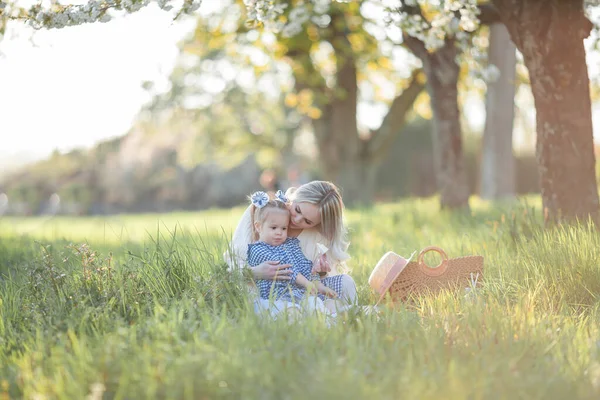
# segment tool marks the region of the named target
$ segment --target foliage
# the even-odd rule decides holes
[[[321,118],[326,105],[345,95],[336,83],[336,60],[352,55],[356,60],[360,100],[376,105],[389,106],[396,94],[394,87],[401,90],[410,76],[410,61],[405,71],[395,71],[392,60],[401,56],[394,52],[393,44],[377,26],[376,17],[371,17],[360,8],[369,1],[352,2],[332,8],[331,13],[341,13],[349,22],[346,27],[350,48],[341,42],[333,26],[313,23],[292,35],[275,34],[258,26],[248,26],[242,1],[228,1],[214,11],[199,17],[194,33],[181,44],[182,53],[177,66],[171,77],[171,90],[156,97],[149,109],[154,110],[182,106],[201,114],[211,111],[214,105],[223,103],[226,99],[236,106],[235,112],[245,116],[244,127],[248,137],[252,137],[264,147],[276,143],[289,142],[286,136],[297,134],[303,127],[303,122]],[[284,118],[270,115],[276,127],[277,137],[265,133],[254,103],[261,104],[274,99],[278,102],[277,106]],[[235,99],[227,99],[233,91]]]
[[[49,160],[34,164],[6,177],[0,190],[8,195],[9,204],[27,203],[31,214],[35,214],[52,193],[58,193],[63,204],[80,204],[72,209],[62,208],[58,213],[71,214],[97,214],[92,205],[105,204],[119,192],[123,192],[125,173],[122,169],[106,169],[123,150],[125,138],[101,143],[84,155],[71,154],[54,155],[53,161]],[[383,160],[377,174],[376,198],[389,200],[404,197],[420,197],[433,195],[436,191],[431,138],[431,121],[417,119],[405,126],[389,147],[389,153]],[[181,138],[175,133],[180,123],[189,131],[189,125],[181,115],[172,124],[176,154],[176,164],[157,164],[152,167],[138,164],[138,174],[126,185],[133,195],[131,204],[123,197],[114,206],[125,207],[132,212],[148,212],[137,198],[147,202],[158,201],[162,195],[152,191],[162,188],[170,192],[170,197],[163,197],[166,209],[181,207],[181,201],[174,197],[177,192],[177,176],[173,176],[178,169],[192,170],[208,162],[211,155],[203,152],[212,152],[212,156],[224,150],[212,146],[209,135],[195,134]],[[517,156],[517,191],[522,194],[539,192],[536,162],[532,155]],[[465,155],[467,159],[467,172],[472,193],[477,193],[480,142],[478,137],[467,135],[465,146]],[[316,166],[308,171],[313,178],[322,178],[322,172]],[[151,127],[144,131],[144,139],[148,146],[154,131]],[[106,181],[101,177],[109,173],[114,181]],[[155,138],[170,137],[156,132]],[[235,152],[231,151],[231,162],[235,161]],[[197,209],[200,204],[189,205]],[[224,142],[232,139],[222,138]]]

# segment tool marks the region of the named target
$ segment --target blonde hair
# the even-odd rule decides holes
[[[289,210],[286,203],[277,199],[272,193],[267,193],[269,200],[264,206],[260,208],[255,206],[254,204],[251,204],[251,209],[250,213],[251,217],[252,237],[253,242],[259,240],[259,235],[255,227],[255,222],[263,223],[270,211],[276,210],[283,211],[289,215]]]
[[[321,221],[318,227],[320,233],[327,241],[332,252],[332,256],[339,261],[343,261],[350,258],[346,251],[348,247],[347,232],[344,221],[344,206],[341,194],[339,190],[333,183],[326,181],[313,181],[296,188],[290,188],[287,193],[289,198],[294,201],[300,203],[306,202],[317,206],[321,217]]]

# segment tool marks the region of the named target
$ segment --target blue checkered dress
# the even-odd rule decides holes
[[[247,253],[248,263],[251,267],[255,267],[266,261],[280,261],[281,264],[290,264],[292,269],[291,280],[287,281],[257,280],[256,283],[259,289],[261,298],[291,301],[299,301],[303,299],[305,294],[305,289],[295,284],[296,278],[300,273],[310,281],[311,277],[312,262],[305,257],[301,249],[299,240],[296,238],[287,238],[285,242],[278,246],[273,246],[263,242],[258,242],[249,244]],[[342,275],[331,276],[321,280],[322,283],[333,290],[341,297],[342,284],[341,283]],[[319,298],[326,300],[325,295],[319,294]]]

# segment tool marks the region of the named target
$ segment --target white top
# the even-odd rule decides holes
[[[225,252],[224,258],[230,269],[246,267],[247,262],[247,254],[248,246],[252,241],[251,206],[249,206],[243,214],[234,232],[230,245],[229,250]],[[297,237],[300,243],[300,246],[305,256],[313,262],[322,254],[318,245],[327,246],[327,241],[319,232],[316,228],[309,228],[302,231]],[[330,275],[338,275],[341,271],[345,269],[345,260],[334,259],[331,249],[326,252],[331,269]]]

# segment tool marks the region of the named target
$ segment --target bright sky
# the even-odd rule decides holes
[[[64,150],[82,146],[88,147],[100,140],[124,134],[129,128],[141,106],[149,98],[141,86],[143,81],[151,80],[164,87],[178,52],[177,43],[189,30],[193,21],[173,21],[170,15],[154,6],[150,6],[140,12],[117,19],[105,24],[98,23],[62,29],[34,31],[28,27],[15,25],[0,44],[0,154],[20,153],[24,152],[36,155],[48,154],[56,148]]]
[[[153,5],[135,14],[116,19],[106,24],[97,23],[57,30],[34,31],[27,26],[13,24],[0,46],[0,158],[17,154],[39,157],[47,155],[55,149],[63,151],[78,147],[90,147],[100,140],[121,135],[127,132],[141,107],[149,98],[141,86],[145,80],[154,81],[157,88],[165,87],[178,52],[177,43],[193,26],[193,19],[173,22],[172,16]],[[483,104],[472,104],[472,120],[477,126],[483,123]],[[373,116],[375,111],[361,108],[358,114]],[[205,1],[200,9],[202,13],[209,11],[211,3]],[[600,122],[600,113],[595,113],[595,122]]]

